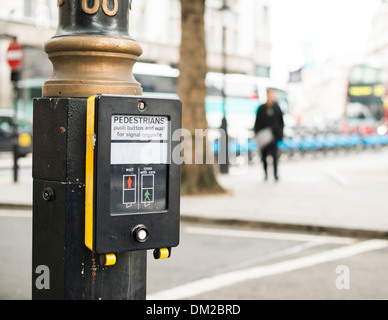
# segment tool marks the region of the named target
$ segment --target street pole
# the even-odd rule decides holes
[[[146,295],[146,251],[123,252],[116,254],[116,265],[105,267],[98,254],[92,252],[84,245],[85,215],[85,178],[86,120],[87,98],[96,94],[141,95],[143,90],[133,77],[132,68],[142,52],[141,47],[128,34],[130,1],[82,0],[58,0],[59,22],[57,34],[45,44],[45,50],[53,65],[53,74],[44,84],[42,98],[34,99],[33,193],[32,299],[123,300],[144,300]]]
[[[17,38],[14,36],[3,34],[0,37],[1,38],[11,38],[11,41],[7,51],[7,60],[9,65],[11,69],[11,79],[13,90],[13,104],[14,114],[12,126],[12,131],[13,135],[12,139],[13,151],[13,180],[15,183],[18,182],[18,171],[19,145],[18,114],[18,107],[19,93],[18,82],[20,79],[21,70],[20,69],[23,59],[23,53],[21,45],[17,43]]]
[[[227,121],[226,116],[226,75],[227,71],[226,66],[226,29],[225,12],[230,9],[227,5],[226,0],[224,0],[222,7],[219,9],[222,15],[222,60],[222,72],[223,76],[222,97],[222,109],[223,115],[220,128],[223,132],[222,135],[224,135],[226,139],[221,139],[220,146],[221,163],[220,164],[220,171],[223,175],[229,173],[229,150],[228,146],[229,142]]]
[[[14,114],[12,126],[13,142],[13,179],[14,183],[18,183],[18,175],[19,167],[18,163],[19,155],[19,147],[18,140],[19,136],[18,123],[18,106],[19,92],[18,83],[20,76],[20,70],[12,71],[11,76],[13,91]]]

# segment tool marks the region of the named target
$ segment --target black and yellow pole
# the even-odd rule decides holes
[[[141,47],[128,34],[130,1],[112,0],[58,0],[59,24],[57,34],[45,44],[45,50],[53,65],[52,77],[46,81],[43,88],[43,97],[34,100],[33,190],[33,230],[32,299],[83,299],[92,300],[103,299],[136,300],[145,299],[146,273],[146,251],[122,252],[113,257],[107,256],[101,257],[87,248],[84,243],[85,223],[85,163],[87,98],[96,94],[142,95],[141,85],[133,78],[132,67],[142,52]]]

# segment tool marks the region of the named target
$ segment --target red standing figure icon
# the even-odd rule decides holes
[[[127,180],[128,188],[129,189],[133,188],[132,187],[132,179],[130,175]]]

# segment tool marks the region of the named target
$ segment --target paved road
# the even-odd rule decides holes
[[[31,288],[32,242],[32,226],[31,211],[26,211],[0,210],[0,300],[5,299],[31,299]]]
[[[148,256],[147,289],[149,299],[320,299],[388,299],[388,273],[388,242],[384,240],[358,239],[320,235],[268,231],[182,223],[181,245],[173,250],[171,259],[154,261],[151,250]],[[0,210],[0,299],[31,299],[31,213],[27,211],[18,211]]]
[[[170,260],[160,261],[153,260],[150,254],[148,262],[148,299],[206,299],[225,300],[255,299],[388,299],[388,276],[386,272],[388,265],[388,240],[360,239],[331,236],[256,230],[184,224],[182,231],[182,241],[180,246],[174,250]]]

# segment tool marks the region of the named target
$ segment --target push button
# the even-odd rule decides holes
[[[137,225],[132,231],[132,233],[135,239],[136,240],[141,243],[142,243],[148,240],[149,236],[149,232],[147,228],[143,225]]]

